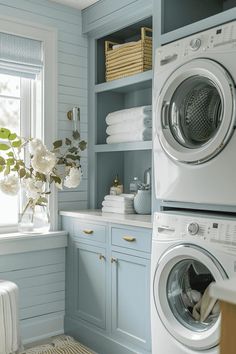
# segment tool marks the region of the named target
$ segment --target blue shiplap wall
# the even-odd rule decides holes
[[[81,109],[81,126],[82,138],[87,139],[87,43],[87,38],[82,33],[82,17],[80,11],[46,0],[0,0],[0,16],[14,17],[24,21],[29,21],[37,24],[55,27],[58,31],[58,130],[58,137],[65,137],[71,135],[72,124],[66,119],[66,112],[74,106],[79,106]],[[86,151],[82,159],[83,173],[83,181],[77,190],[59,192],[59,209],[81,209],[87,207],[87,155]]]

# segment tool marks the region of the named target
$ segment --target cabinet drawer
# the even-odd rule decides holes
[[[144,252],[151,252],[151,234],[152,234],[151,230],[136,229],[116,228],[112,228],[111,232],[112,240],[112,244],[114,245],[132,249]]]
[[[77,237],[93,241],[105,243],[106,241],[106,229],[105,225],[95,224],[90,222],[86,222],[78,220],[76,220],[75,222],[74,220],[73,235],[75,237]]]

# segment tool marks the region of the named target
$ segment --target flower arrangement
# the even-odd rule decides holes
[[[80,139],[80,135],[76,130],[73,134],[72,139],[58,140],[53,143],[53,148],[50,152],[40,139],[25,138],[21,137],[5,128],[0,128],[0,174],[2,177],[0,180],[0,190],[4,193],[10,195],[15,195],[19,192],[20,186],[26,191],[27,200],[22,215],[29,207],[34,211],[36,206],[46,206],[48,201],[48,196],[51,192],[51,187],[54,183],[58,189],[69,188],[75,188],[80,184],[82,176],[80,160],[81,158],[81,152],[85,150],[87,143]]]

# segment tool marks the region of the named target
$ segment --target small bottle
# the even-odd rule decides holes
[[[110,189],[110,195],[119,195],[123,193],[123,186],[120,180],[119,179],[118,175],[116,175],[115,180],[114,178],[113,183]]]
[[[138,189],[138,185],[141,183],[138,178],[139,177],[134,177],[132,181],[130,183],[130,192],[133,193],[137,193]]]

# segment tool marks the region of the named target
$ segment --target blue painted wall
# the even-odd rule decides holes
[[[81,108],[81,124],[82,138],[87,139],[87,45],[87,37],[82,34],[82,20],[81,11],[45,0],[0,0],[0,16],[14,17],[21,20],[56,28],[58,31],[58,130],[58,136],[63,137],[70,136],[72,126],[66,117],[66,112],[76,105]],[[59,192],[59,209],[79,209],[87,207],[87,153],[85,153],[82,161],[84,177],[83,181],[77,190]]]

